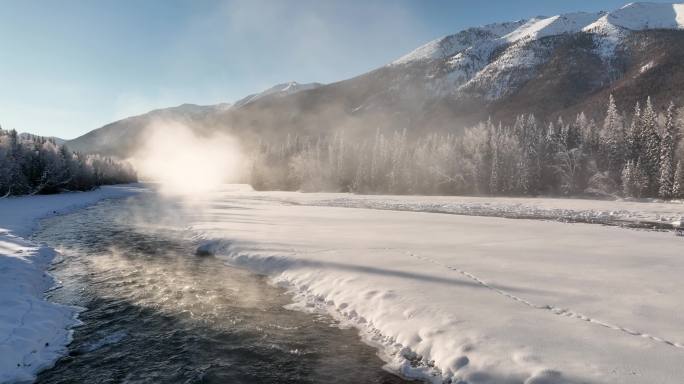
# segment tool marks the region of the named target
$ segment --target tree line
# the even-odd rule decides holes
[[[494,123],[490,120],[465,130],[464,134],[432,133],[410,140],[406,132],[376,133],[373,137],[361,140],[350,140],[342,132],[330,137],[289,136],[283,143],[261,143],[253,155],[251,182],[256,189],[269,189],[396,194],[493,195],[556,195],[575,196],[582,195],[605,196],[684,198],[684,175],[682,169],[684,151],[680,147],[682,128],[673,103],[662,113],[657,113],[649,97],[642,106],[638,102],[630,114],[620,112],[610,95],[605,115],[599,123],[580,112],[573,121],[557,120],[543,123],[530,114],[519,115],[512,124]]]
[[[0,196],[56,193],[69,190],[89,190],[101,185],[135,182],[137,178],[136,173],[128,163],[97,155],[84,154],[70,151],[66,146],[57,144],[54,139],[28,134],[19,134],[14,130],[4,130],[0,127]]]

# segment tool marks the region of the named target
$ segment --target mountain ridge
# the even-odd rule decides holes
[[[325,85],[285,83],[239,100],[229,108],[213,109],[209,105],[206,114],[193,119],[182,113],[181,120],[201,131],[221,130],[253,142],[265,138],[282,139],[286,134],[319,135],[342,129],[355,134],[371,134],[377,129],[407,130],[414,135],[433,130],[458,132],[463,127],[485,118],[508,119],[520,113],[534,113],[541,118],[551,118],[588,108],[588,113],[597,112],[611,92],[625,109],[649,95],[661,103],[683,101],[684,71],[676,65],[684,56],[684,3],[631,3],[611,12],[576,12],[548,17],[542,16],[469,28],[427,43],[386,65],[352,78]],[[78,150],[112,153],[113,145],[105,147],[78,138],[67,143]],[[126,119],[104,126],[131,132]]]

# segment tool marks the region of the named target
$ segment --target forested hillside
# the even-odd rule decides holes
[[[262,144],[254,159],[251,184],[257,189],[282,189],[316,191],[346,191],[362,193],[417,194],[537,195],[573,195],[682,198],[684,181],[682,166],[684,152],[681,148],[682,126],[673,103],[658,114],[649,97],[641,106],[638,102],[630,114],[620,112],[611,95],[603,121],[597,122],[581,113],[572,121],[559,120],[548,122],[539,121],[531,114],[521,115],[509,125],[487,121],[467,130],[461,135],[433,133],[414,140],[408,139],[405,130],[388,136],[378,131],[374,138],[358,141],[340,134],[331,138],[292,136],[281,144]]]
[[[69,190],[88,190],[101,185],[135,182],[137,178],[136,173],[128,163],[114,160],[110,158],[92,154],[86,155],[70,151],[67,147],[56,143],[54,139],[25,134],[20,135],[14,130],[6,130],[0,129],[0,196],[56,193]]]

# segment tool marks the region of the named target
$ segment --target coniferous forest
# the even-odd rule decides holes
[[[97,155],[87,155],[69,151],[67,147],[57,144],[54,139],[26,134],[19,134],[14,130],[0,130],[0,196],[55,193],[72,190],[89,190],[101,185],[137,182],[137,176],[130,164]]]
[[[511,124],[483,122],[459,135],[435,133],[409,140],[406,132],[376,133],[374,137],[364,140],[348,139],[341,133],[328,138],[290,136],[281,144],[261,144],[253,160],[251,183],[257,189],[274,189],[316,191],[337,191],[378,194],[508,195],[513,196],[534,196],[538,195],[567,196],[658,198],[668,199],[684,197],[684,176],[682,168],[684,152],[681,148],[682,126],[672,102],[658,114],[649,98],[628,112],[620,111],[611,95],[602,120],[597,121],[579,113],[573,121],[558,120],[547,122],[538,121],[532,114],[521,115]]]
[[[520,115],[510,124],[488,120],[466,130],[462,134],[434,133],[411,139],[406,131],[388,133],[378,131],[366,139],[348,138],[341,132],[329,137],[289,136],[284,142],[276,144],[261,143],[253,155],[249,181],[258,190],[336,191],[373,194],[430,194],[453,195],[565,196],[659,198],[684,198],[682,124],[672,103],[658,112],[649,98],[628,112],[620,111],[611,95],[604,114],[598,121],[579,113],[571,122],[561,118],[548,122],[539,121],[531,114]],[[100,185],[132,182],[137,180],[136,173],[128,163],[101,156],[72,152],[52,139],[0,129],[0,196],[52,193],[68,190],[88,190]]]

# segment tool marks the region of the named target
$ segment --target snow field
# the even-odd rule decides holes
[[[684,331],[678,309],[684,295],[680,280],[684,267],[682,239],[669,232],[641,231],[595,225],[413,212],[316,206],[306,206],[315,201],[335,201],[334,194],[254,193],[226,193],[214,198],[210,207],[192,223],[193,229],[214,243],[214,253],[231,263],[269,275],[273,283],[286,288],[294,295],[294,309],[326,311],[346,325],[357,327],[366,341],[379,347],[389,367],[407,376],[435,382],[500,383],[679,383],[684,371],[679,362],[684,355]],[[539,199],[539,204],[562,205],[567,209],[586,210],[588,205],[637,205],[642,216],[652,217],[661,209],[681,209],[680,205],[663,203],[589,202],[582,200]],[[431,201],[431,197],[392,197],[396,201]],[[378,200],[382,197],[354,196],[349,199]]]

